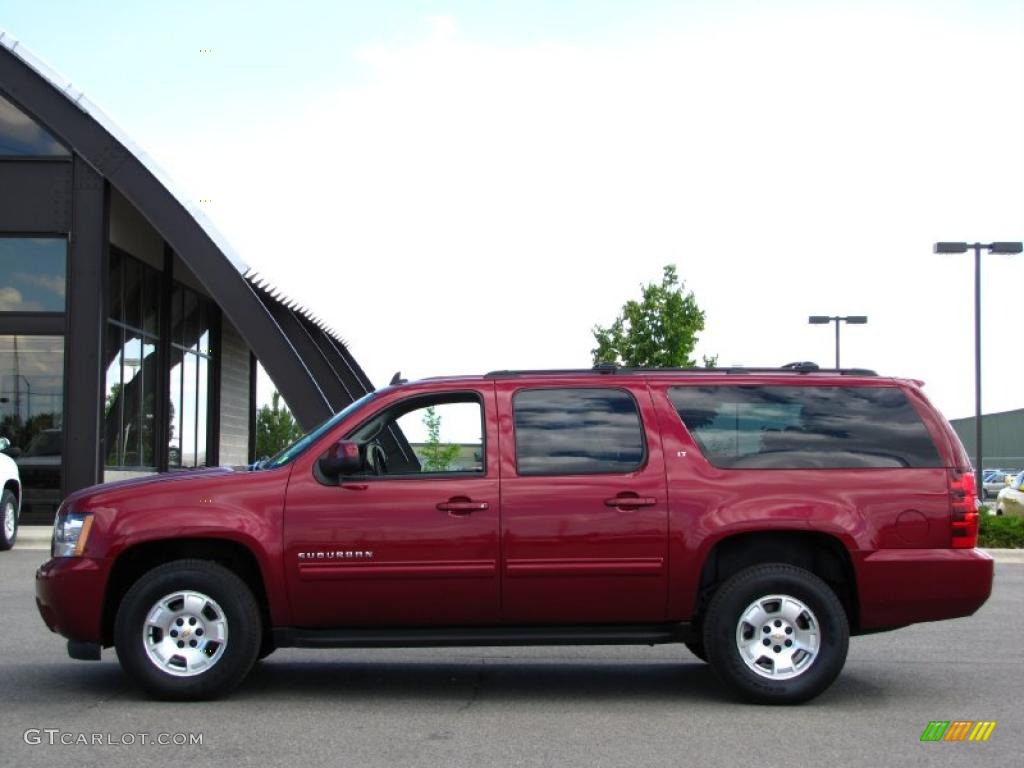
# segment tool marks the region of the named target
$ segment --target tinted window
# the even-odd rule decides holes
[[[67,241],[62,238],[22,237],[0,237],[0,312],[12,311],[35,312],[63,312],[65,308],[66,264]]]
[[[175,284],[171,299],[171,330],[169,390],[170,394],[170,413],[168,459],[170,466],[196,467],[207,464],[209,401],[211,387],[210,344],[210,323],[212,312],[210,302],[191,289]],[[145,291],[145,283],[140,279],[139,285]],[[141,317],[146,322],[145,311]]]
[[[36,336],[0,335],[0,436],[8,438],[12,444],[7,453],[15,458],[24,489],[22,513],[39,516],[36,522],[42,522],[42,516],[54,514],[61,499],[61,448],[63,404],[64,359],[64,338],[60,336]]]
[[[643,435],[636,403],[626,391],[607,388],[579,388],[575,389],[536,389],[519,391],[513,396],[517,465],[519,475],[622,473],[634,470],[642,464],[644,457]]]
[[[940,467],[940,458],[921,420],[900,389],[892,387],[852,387],[702,386],[672,388],[669,395],[678,413],[710,462],[722,468],[849,468],[872,467]]]
[[[69,156],[68,151],[32,119],[0,94],[0,156],[52,156],[65,157]]]
[[[111,251],[109,266],[107,309],[108,318],[104,347],[106,378],[103,418],[105,446],[105,466],[132,468],[157,466],[156,452],[158,432],[157,417],[158,410],[157,393],[160,371],[158,356],[158,326],[159,296],[154,287],[158,285],[161,277],[159,272],[127,255]],[[166,429],[173,431],[181,409],[179,404],[172,402],[170,406],[170,423]],[[149,326],[143,328],[144,314]]]

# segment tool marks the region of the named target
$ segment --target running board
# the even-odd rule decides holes
[[[570,645],[651,645],[687,641],[693,636],[691,624],[684,622],[666,624],[640,625],[598,625],[431,628],[346,628],[324,629],[276,628],[272,631],[276,647],[331,648],[396,648],[419,647]]]

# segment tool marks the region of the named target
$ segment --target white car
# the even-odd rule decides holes
[[[21,488],[18,467],[14,460],[2,452],[6,450],[10,444],[7,438],[0,437],[0,487],[2,491],[0,498],[0,551],[12,548],[16,540],[20,513]]]
[[[1009,484],[1017,473],[1004,470],[994,470],[986,473],[983,477],[983,498],[987,499],[996,496],[1003,488]]]
[[[1005,487],[999,491],[996,501],[995,514],[1011,516],[1024,517],[1024,471],[1022,471]]]

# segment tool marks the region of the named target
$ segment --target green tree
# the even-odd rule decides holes
[[[686,291],[684,282],[679,280],[675,265],[665,265],[661,284],[653,283],[642,286],[641,300],[629,300],[623,305],[620,313],[609,327],[595,326],[592,330],[597,346],[591,350],[594,363],[613,363],[628,367],[696,367],[696,362],[691,356],[700,331],[705,329],[705,314],[698,306],[693,293]],[[703,357],[705,367],[715,367],[718,356]]]
[[[272,397],[272,406],[265,405],[261,407],[257,415],[256,436],[256,457],[266,457],[273,456],[304,434],[287,407],[282,401],[279,392],[274,391]]]
[[[437,472],[448,471],[460,452],[460,445],[444,443],[440,440],[441,417],[434,406],[428,406],[423,416],[423,423],[427,431],[427,440],[421,449],[422,459],[421,468],[422,472]]]
[[[104,409],[104,415],[109,416],[116,407],[121,396],[123,388],[122,383],[118,382],[111,385],[110,390],[107,396]]]

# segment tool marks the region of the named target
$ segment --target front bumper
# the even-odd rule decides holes
[[[107,561],[84,557],[54,558],[41,565],[36,573],[36,603],[41,616],[49,629],[71,640],[89,643],[102,643],[102,626],[103,601],[108,572]]]
[[[988,554],[976,549],[887,549],[867,553],[857,564],[860,604],[860,629],[867,630],[901,626],[913,623],[948,619],[972,615],[983,605],[991,594],[995,562]]]

